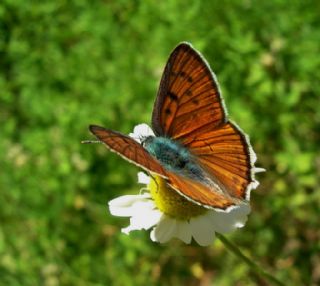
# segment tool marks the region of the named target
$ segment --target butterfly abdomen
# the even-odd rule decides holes
[[[202,169],[194,162],[193,157],[188,150],[177,142],[169,138],[163,137],[148,137],[143,143],[143,145],[148,152],[158,160],[165,169],[169,170],[193,179],[200,180],[204,179],[205,175]]]

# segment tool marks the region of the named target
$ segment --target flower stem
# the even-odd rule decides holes
[[[216,233],[216,235],[225,246],[227,248],[234,254],[243,261],[255,272],[261,276],[262,276],[270,282],[271,282],[275,285],[277,285],[284,286],[285,284],[260,267],[259,265],[243,254],[237,246],[230,241],[224,236],[222,234]]]

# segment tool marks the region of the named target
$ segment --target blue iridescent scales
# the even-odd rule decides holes
[[[194,180],[201,182],[205,182],[207,176],[203,169],[200,166],[193,157],[187,148],[184,147],[176,141],[166,137],[158,137],[148,136],[142,143],[144,148],[154,157],[158,160],[165,169],[176,173]]]
[[[172,52],[165,67],[154,106],[152,117],[152,129],[157,137],[148,137],[140,144],[130,137],[115,131],[94,125],[90,125],[90,131],[112,151],[149,172],[157,174],[166,179],[169,185],[180,194],[195,203],[208,208],[227,211],[240,204],[245,203],[249,199],[250,191],[254,183],[254,166],[255,156],[247,137],[238,126],[228,120],[226,110],[216,78],[205,59],[188,43],[181,43]]]

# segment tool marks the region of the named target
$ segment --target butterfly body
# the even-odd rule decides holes
[[[257,187],[258,183],[254,178],[256,156],[253,151],[248,138],[237,125],[229,121],[224,103],[216,77],[203,57],[188,43],[180,43],[172,52],[164,69],[154,107],[152,115],[152,129],[156,137],[148,135],[142,139],[136,140],[119,132],[94,125],[89,126],[90,131],[112,151],[147,171],[164,178],[171,187],[181,195],[193,202],[207,208],[223,211],[228,211],[248,201],[250,197],[250,191]]]
[[[145,149],[153,156],[159,161],[166,170],[171,171],[194,180],[203,181],[206,177],[205,173],[199,165],[197,164],[195,159],[187,148],[183,147],[180,143],[176,141],[166,137],[154,137],[150,136],[142,143]]]

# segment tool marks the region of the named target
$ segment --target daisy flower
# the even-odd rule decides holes
[[[138,172],[138,182],[145,185],[137,195],[127,195],[116,198],[109,202],[109,208],[112,215],[123,217],[130,217],[130,223],[128,227],[122,229],[123,233],[128,234],[132,231],[137,230],[151,230],[150,236],[152,241],[163,243],[167,242],[173,238],[178,238],[188,245],[194,239],[200,246],[207,246],[211,244],[215,237],[215,233],[228,233],[244,226],[247,220],[247,217],[250,212],[250,206],[245,203],[229,210],[228,212],[208,209],[191,202],[179,194],[168,185],[164,179],[159,176],[153,174],[149,176],[142,172]],[[154,136],[153,130],[146,124],[140,124],[134,128],[134,132],[129,134],[133,138],[139,142],[147,136]],[[252,189],[258,187],[258,181],[252,184]],[[255,173],[264,170],[256,168]]]

